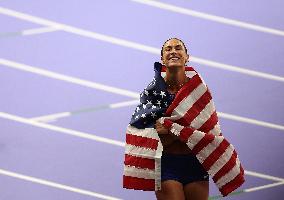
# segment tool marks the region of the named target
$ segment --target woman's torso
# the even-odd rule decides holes
[[[162,143],[163,145],[163,153],[174,154],[190,154],[191,152],[191,151],[186,144],[186,143],[181,142],[178,138],[179,137],[169,134],[167,135],[159,135]],[[168,90],[169,95],[170,93],[171,102],[172,102],[176,95],[177,91],[172,91]]]

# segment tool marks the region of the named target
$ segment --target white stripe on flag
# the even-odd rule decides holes
[[[215,110],[212,98],[210,101],[205,107],[199,114],[191,123],[190,126],[194,127],[195,129],[199,129],[211,116],[214,112]]]
[[[230,144],[225,151],[211,167],[208,172],[209,172],[210,175],[213,176],[229,161],[233,153],[234,149],[233,145]]]
[[[129,144],[126,144],[125,147],[125,153],[133,156],[137,156],[145,158],[150,158],[155,159],[153,158],[157,157],[156,152],[155,150],[148,148],[140,147]]]
[[[140,178],[149,179],[153,179],[154,181],[155,177],[155,170],[146,169],[138,168],[131,166],[126,166],[128,165],[124,166],[124,175],[127,176],[135,177]]]
[[[199,142],[205,135],[206,134],[200,131],[196,130],[195,130],[192,135],[188,138],[187,144],[190,149],[192,150],[197,143],[199,143]]]
[[[214,140],[201,150],[198,154],[199,159],[200,163],[203,163],[206,158],[217,148],[224,139],[224,137],[222,136],[218,137],[214,137]]]
[[[161,160],[160,158],[156,158],[155,161],[155,188],[156,192],[157,190],[161,190]]]
[[[212,128],[209,132],[216,136],[220,135],[221,131],[221,130],[219,122],[217,122],[213,129]]]
[[[187,77],[190,78],[191,78],[197,74],[195,71],[185,71]]]
[[[176,115],[180,117],[176,119],[178,119],[182,118],[193,105],[207,90],[207,89],[204,84],[201,83],[192,91],[190,95],[189,95],[180,102],[179,101],[179,105],[176,107],[171,115]]]
[[[156,192],[157,190],[161,190],[161,158],[163,150],[163,146],[161,142],[159,141],[156,153],[155,164],[155,188]]]
[[[240,162],[238,158],[237,157],[236,164],[236,165],[225,175],[219,179],[216,183],[217,187],[220,188],[222,187],[227,183],[231,181],[239,174],[240,174]]]
[[[170,130],[174,135],[179,136],[181,131],[184,127],[185,126],[182,126],[176,123],[173,123],[171,129]]]
[[[156,129],[152,128],[139,129],[134,127],[135,126],[128,125],[127,129],[127,133],[132,135],[139,136],[152,139],[160,140],[157,132]]]

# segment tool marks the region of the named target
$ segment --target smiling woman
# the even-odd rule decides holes
[[[171,38],[164,43],[161,52],[161,59],[162,63],[156,62],[154,66],[155,75],[152,81],[143,91],[140,95],[140,103],[136,108],[132,116],[126,132],[126,142],[123,181],[123,188],[132,189],[154,191],[158,200],[207,200],[209,195],[209,174],[224,197],[244,183],[244,171],[241,165],[234,147],[223,136],[211,93],[209,89],[198,73],[191,66],[185,66],[190,57],[184,44],[180,39],[175,38]]]
[[[157,121],[155,127],[163,145],[163,152],[161,160],[161,190],[155,192],[158,200],[163,200],[167,199],[176,200],[190,199],[199,200],[203,200],[208,199],[209,191],[209,175],[197,159],[191,152],[186,143],[180,141],[177,137],[172,134],[169,134],[170,130]],[[171,38],[164,43],[161,52],[161,60],[166,69],[166,75],[164,79],[167,85],[167,91],[174,96],[189,80],[185,72],[185,66],[189,59],[187,48],[181,40],[177,38]]]

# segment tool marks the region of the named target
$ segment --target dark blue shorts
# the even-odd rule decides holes
[[[161,160],[161,181],[171,180],[175,180],[183,184],[184,185],[194,182],[199,181],[209,181],[209,176],[208,174],[200,163],[197,159],[195,155],[191,154],[184,155],[168,154],[163,154]]]

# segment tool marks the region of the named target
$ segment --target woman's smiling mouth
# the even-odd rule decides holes
[[[168,60],[176,61],[180,59],[179,57],[172,57]]]

